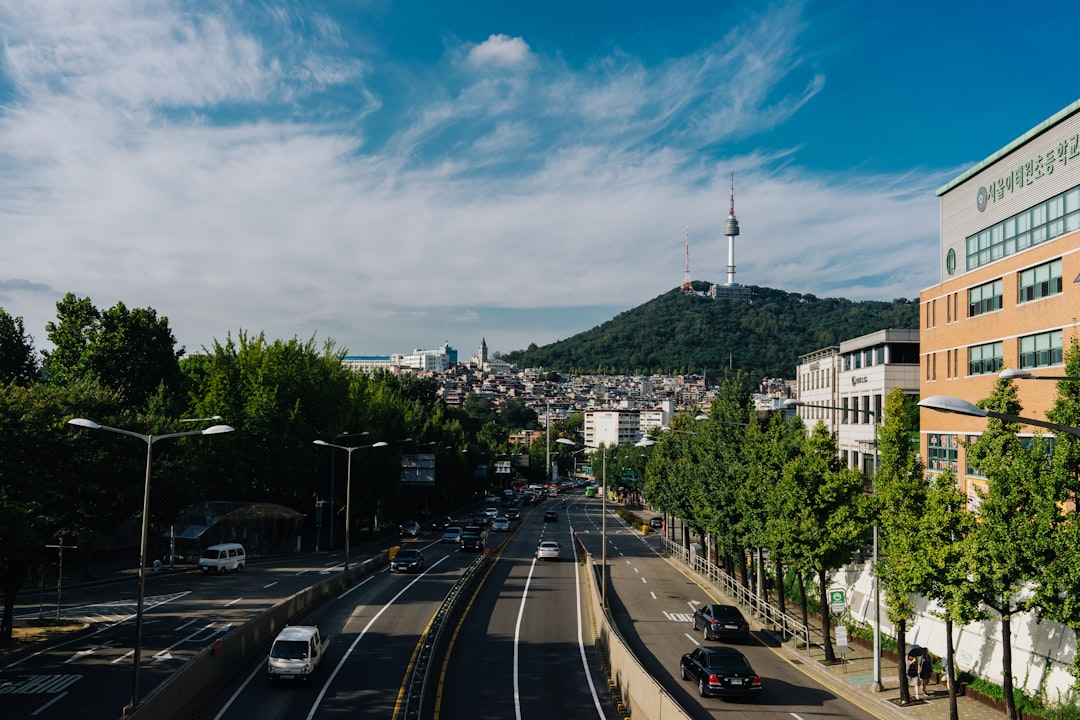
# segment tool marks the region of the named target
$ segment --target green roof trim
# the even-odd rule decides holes
[[[988,166],[1040,134],[1074,114],[1080,111],[1080,98],[1062,110],[1038,125],[997,152],[979,163],[950,182],[938,189],[935,194],[939,197],[951,190]]]

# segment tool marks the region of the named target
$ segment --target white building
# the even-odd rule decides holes
[[[598,447],[602,446],[610,447],[621,444],[632,444],[642,437],[640,414],[637,410],[592,410],[584,412],[585,445],[589,447]]]

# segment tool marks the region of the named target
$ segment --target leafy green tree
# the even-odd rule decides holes
[[[916,617],[914,598],[927,585],[926,538],[919,523],[925,513],[927,484],[923,477],[923,466],[910,440],[911,434],[917,428],[906,408],[908,399],[900,388],[895,388],[886,398],[883,417],[878,429],[879,468],[874,480],[872,501],[879,527],[879,557],[874,571],[883,594],[886,611],[897,632],[897,647],[906,648],[906,625]],[[910,702],[905,663],[899,662],[897,668],[902,703]]]
[[[44,368],[51,383],[64,384],[92,377],[106,386],[122,392],[133,408],[141,409],[162,384],[170,394],[179,391],[181,378],[179,360],[184,353],[183,348],[178,349],[166,317],[159,318],[152,308],[129,309],[121,302],[104,312],[99,311],[88,298],[77,298],[69,292],[57,305],[57,322],[46,323],[47,336],[56,348],[45,353]]]
[[[1056,521],[1059,511],[1055,504],[1054,482],[1042,442],[1027,446],[1018,438],[1019,423],[991,416],[984,434],[968,447],[968,461],[987,478],[987,491],[980,501],[978,509],[979,521],[971,535],[970,579],[973,591],[982,603],[996,612],[1001,617],[1001,630],[1003,689],[1008,717],[1015,720],[1018,716],[1013,690],[1011,621],[1012,615],[1031,607],[1018,592],[1028,584],[1037,583],[1040,576],[1054,560]],[[1022,409],[1013,382],[1007,378],[998,380],[990,397],[981,403],[987,409],[1017,417]]]
[[[33,346],[33,339],[26,333],[22,317],[13,317],[0,306],[0,384],[12,383],[26,385],[35,380],[39,371]]]
[[[538,427],[538,417],[537,412],[521,401],[513,399],[508,399],[502,405],[498,414],[498,419],[501,425],[510,430],[534,429]]]
[[[813,571],[817,573],[826,661],[835,662],[835,654],[831,638],[831,620],[828,610],[828,573],[845,565],[864,541],[870,513],[860,474],[857,470],[842,467],[837,452],[835,437],[819,422],[805,442],[804,451],[786,467],[781,488],[792,530],[791,547],[794,562],[801,572]],[[804,617],[806,613],[804,592]]]

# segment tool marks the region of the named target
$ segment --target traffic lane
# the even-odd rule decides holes
[[[89,604],[64,607],[64,615],[84,617],[96,623],[92,629],[10,657],[0,671],[0,694],[8,694],[5,716],[13,718],[77,715],[91,719],[116,717],[133,695],[137,583],[99,585],[81,598]],[[204,577],[196,573],[164,573],[147,578],[138,695],[142,697],[227,630],[246,622],[284,597],[323,579],[326,558],[313,558],[304,560],[286,559],[237,574]]]
[[[542,523],[540,513],[532,514],[508,543],[471,599],[469,610],[455,630],[455,639],[448,652],[439,681],[440,694],[436,717],[505,718],[577,718],[598,717],[597,702],[591,687],[601,688],[599,717],[618,718],[591,647],[586,657],[592,661],[587,678],[578,637],[577,612],[582,608],[573,581],[577,566],[572,560],[569,530],[565,523]],[[564,558],[558,562],[535,562],[535,549],[541,539],[554,539],[563,546]]]
[[[790,718],[793,713],[805,719],[818,717],[875,718],[874,714],[818,684],[798,668],[797,661],[790,659],[768,632],[752,632],[751,640],[741,643],[720,643],[704,640],[700,631],[693,631],[692,619],[693,609],[705,603],[725,601],[717,594],[710,595],[689,576],[659,557],[642,556],[637,558],[625,558],[609,563],[610,580],[609,603],[613,615],[634,653],[650,675],[657,679],[688,712],[695,716],[717,716],[752,701],[756,717]],[[679,678],[679,665],[682,655],[701,645],[711,646],[720,644],[733,645],[743,653],[763,679],[763,693],[755,700],[732,702],[698,696],[694,685]]]
[[[299,718],[337,716],[391,718],[396,700],[419,638],[466,566],[475,559],[475,555],[466,554],[449,545],[435,545],[425,550],[426,571],[415,574],[392,574],[383,570],[343,593],[296,624],[317,624],[329,644],[325,662],[311,681],[271,685],[265,674],[265,650],[232,683],[219,694],[203,718]]]

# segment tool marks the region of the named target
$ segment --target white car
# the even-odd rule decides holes
[[[543,541],[538,544],[536,555],[537,559],[549,559],[560,560],[561,547],[558,542],[552,541]]]
[[[443,533],[441,541],[444,543],[459,543],[461,539],[462,528],[458,526],[448,526]]]
[[[492,521],[491,530],[495,532],[508,532],[510,523],[508,519],[504,517],[497,517]]]
[[[483,511],[488,517],[493,519],[498,516],[498,507],[488,507]]]

